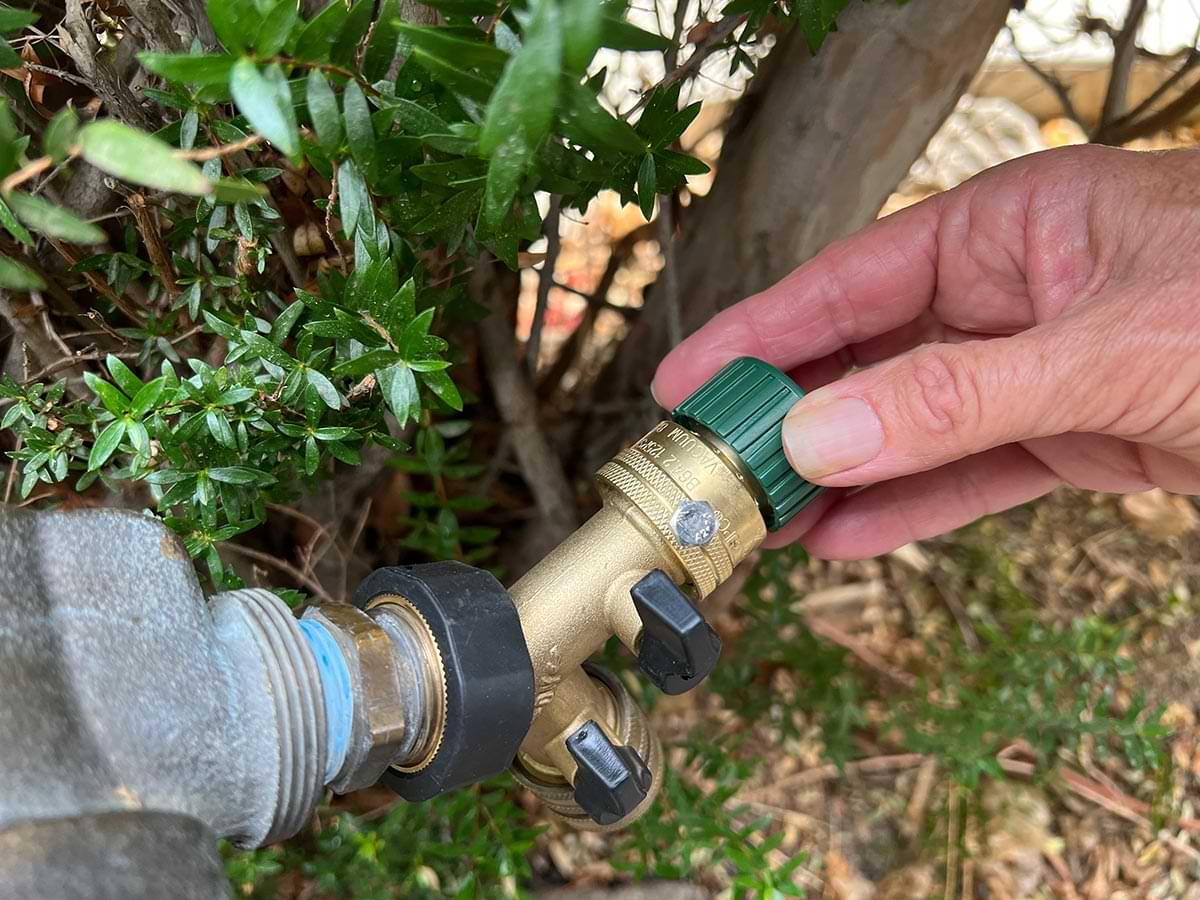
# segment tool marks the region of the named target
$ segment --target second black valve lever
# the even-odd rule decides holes
[[[578,765],[574,780],[574,794],[576,802],[597,823],[603,826],[611,825],[630,815],[648,795],[652,782],[652,775],[644,760],[632,747],[614,745],[595,721],[589,720],[566,739],[566,748]]]
[[[639,667],[665,694],[681,694],[693,688],[711,673],[720,655],[721,641],[683,590],[663,571],[656,569],[637,582],[631,590],[632,598],[643,625],[638,651]]]

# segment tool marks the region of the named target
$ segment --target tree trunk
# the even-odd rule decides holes
[[[950,112],[980,66],[1009,9],[1009,0],[921,0],[907,4],[855,2],[839,18],[839,26],[814,58],[798,29],[783,37],[733,115],[712,192],[687,213],[673,253],[683,332],[690,333],[720,310],[772,284],[827,245],[869,223]],[[618,354],[615,381],[630,394],[644,391],[658,361],[669,348],[666,305],[652,295],[637,327]]]

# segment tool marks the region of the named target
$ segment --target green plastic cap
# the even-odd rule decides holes
[[[743,474],[754,484],[765,523],[772,532],[783,527],[820,492],[821,488],[804,480],[791,467],[784,453],[781,432],[783,420],[792,407],[803,395],[803,391],[781,371],[758,358],[742,357],[729,363],[673,410],[672,418],[686,428],[716,437],[736,456]]]

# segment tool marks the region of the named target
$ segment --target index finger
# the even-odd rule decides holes
[[[938,195],[881,219],[852,236],[832,244],[774,286],[723,311],[673,349],[660,364],[653,385],[654,396],[665,408],[672,408],[728,361],[746,355],[758,357],[786,371],[909,323],[931,305],[937,288],[937,234],[942,198]]]

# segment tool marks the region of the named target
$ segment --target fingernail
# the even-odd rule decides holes
[[[660,399],[656,378],[651,382],[650,389],[652,397],[657,405],[665,409],[666,408]]]
[[[883,447],[884,435],[882,424],[870,405],[858,398],[840,398],[826,399],[815,396],[798,401],[783,422],[782,439],[786,455],[798,473],[808,478],[819,478],[837,473],[865,464],[877,456]]]

